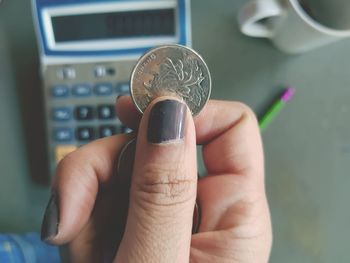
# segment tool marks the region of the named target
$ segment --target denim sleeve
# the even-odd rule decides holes
[[[30,233],[22,235],[8,234],[0,234],[0,262],[3,263],[60,263],[58,248],[53,246],[50,246],[41,241],[39,235],[35,233]]]

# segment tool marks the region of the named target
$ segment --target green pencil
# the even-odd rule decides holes
[[[277,115],[285,105],[285,104],[293,98],[295,91],[295,89],[288,87],[283,93],[279,100],[274,103],[271,107],[264,115],[259,122],[259,126],[261,131],[265,130],[265,129],[270,123]]]

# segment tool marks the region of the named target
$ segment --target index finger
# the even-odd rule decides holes
[[[53,183],[53,195],[50,200],[48,207],[45,214],[42,230],[42,238],[46,241],[52,244],[63,244],[74,240],[86,225],[90,217],[94,207],[98,191],[104,185],[109,185],[114,176],[115,161],[125,144],[132,138],[131,135],[118,135],[97,140],[80,148],[74,152],[68,155],[59,163]]]

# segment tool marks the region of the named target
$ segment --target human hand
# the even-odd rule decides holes
[[[130,97],[120,97],[117,103],[117,110],[119,117],[124,123],[138,131],[135,161],[133,172],[127,221],[124,235],[116,255],[112,254],[111,261],[120,262],[268,262],[272,239],[270,219],[264,186],[264,174],[262,146],[257,123],[254,114],[245,106],[239,103],[218,101],[211,101],[194,120],[186,107],[163,98],[156,99],[141,118],[132,104]],[[122,210],[120,204],[129,200],[119,200],[123,193],[114,189],[123,189],[118,184],[118,174],[114,174],[115,161],[119,156],[125,144],[132,139],[132,135],[118,135],[93,142],[68,155],[59,165],[53,186],[54,197],[49,204],[43,225],[43,238],[49,243],[58,245],[67,244],[72,262],[104,262],[106,255],[115,251],[118,242],[116,238]],[[197,181],[196,152],[196,143],[203,145],[203,158],[209,175]],[[191,235],[193,211],[196,198],[201,210],[201,221],[198,233]]]

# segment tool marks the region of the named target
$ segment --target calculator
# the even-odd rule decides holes
[[[55,170],[57,163],[66,155],[81,146],[96,139],[111,136],[115,134],[129,132],[128,128],[124,127],[116,116],[114,105],[116,96],[129,94],[129,80],[132,70],[138,59],[144,52],[153,47],[164,44],[174,44],[191,45],[190,0],[32,0],[33,14],[40,53],[42,84],[44,96],[46,125],[46,138],[42,139],[47,141],[51,173]]]

